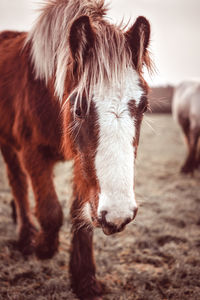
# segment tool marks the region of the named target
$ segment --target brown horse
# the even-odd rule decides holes
[[[73,227],[72,249],[70,263],[73,290],[82,299],[93,299],[102,292],[101,287],[95,277],[95,265],[93,257],[92,239],[94,227],[101,227],[106,235],[122,231],[128,223],[134,219],[137,209],[134,192],[134,165],[139,139],[140,125],[147,106],[147,85],[142,76],[143,65],[151,68],[148,50],[150,31],[149,22],[143,17],[138,17],[135,23],[127,30],[121,26],[110,24],[105,17],[106,9],[103,0],[49,0],[44,7],[33,29],[29,32],[1,32],[0,37],[0,147],[7,166],[7,171],[15,202],[19,229],[19,247],[24,254],[35,252],[38,257],[43,259],[52,257],[58,247],[58,235],[63,219],[62,210],[55,191],[52,179],[52,173],[55,163],[60,160],[74,160],[74,198],[71,212]],[[36,213],[40,226],[40,232],[37,232],[30,215],[28,199],[28,178],[30,178],[36,201]]]
[[[193,173],[195,169],[197,169],[200,164],[200,152],[198,148],[198,143],[200,136],[200,82],[182,82],[175,90],[173,100],[172,108],[174,117],[182,128],[186,141],[188,152],[186,159],[181,169],[181,172],[186,173]]]

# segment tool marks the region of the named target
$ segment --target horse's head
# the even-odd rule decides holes
[[[72,74],[68,82],[70,96],[65,105],[65,128],[67,125],[70,138],[66,140],[66,150],[70,139],[71,147],[75,158],[75,193],[79,199],[79,210],[86,221],[91,223],[95,226],[101,226],[105,234],[111,234],[123,230],[126,225],[136,217],[137,207],[134,190],[134,165],[139,139],[140,125],[148,104],[147,97],[147,86],[142,77],[142,66],[148,63],[148,48],[150,33],[150,24],[144,17],[139,17],[131,28],[125,32],[116,26],[97,20],[93,22],[86,16],[82,16],[72,24],[69,39],[71,54],[71,62]],[[75,83],[72,89],[72,81]]]

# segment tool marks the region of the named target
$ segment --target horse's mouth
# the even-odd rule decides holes
[[[111,235],[117,233],[118,233],[124,230],[126,226],[130,221],[130,219],[125,222],[119,226],[118,224],[118,226],[114,224],[109,222],[109,223],[107,222],[103,219],[98,219],[97,214],[96,216],[95,210],[91,202],[89,202],[92,214],[91,216],[92,226],[95,228],[101,228],[104,234],[107,235]]]
[[[102,224],[100,224],[98,220],[93,218],[92,219],[92,224],[94,228],[101,228],[104,234],[108,236],[111,235],[121,232],[125,229],[126,225],[122,226],[119,227],[119,228],[114,225],[110,224],[105,226]]]
[[[105,223],[101,221],[97,220],[99,219],[94,218],[92,222],[94,227],[97,228],[101,228],[104,234],[106,235],[110,235],[118,233],[123,231],[125,228],[127,224],[125,223],[120,226],[116,226],[115,224],[111,223]]]
[[[110,224],[105,226],[103,225],[101,226],[103,231],[105,235],[110,235],[115,234],[121,232],[125,229],[126,225],[125,225],[118,227],[112,224]]]
[[[112,223],[108,223],[103,220],[99,220],[96,215],[92,203],[90,203],[91,210],[92,214],[91,218],[93,227],[96,228],[102,228],[102,230],[104,233],[104,234],[108,236],[114,234],[121,232],[125,229],[126,225],[130,222],[125,222],[121,225],[120,226],[116,226],[116,225]]]

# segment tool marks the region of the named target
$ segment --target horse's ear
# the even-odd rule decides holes
[[[69,38],[69,42],[71,53],[73,59],[78,62],[80,60],[78,59],[84,60],[84,59],[88,53],[89,49],[93,46],[94,40],[94,32],[91,25],[89,17],[85,15],[82,16],[75,20],[71,27],[70,32]]]
[[[146,63],[146,59],[148,55],[148,53],[147,49],[149,44],[150,38],[150,25],[148,21],[145,17],[139,16],[133,26],[125,33],[127,40],[132,53],[133,61],[135,67],[138,72],[142,71],[143,64]]]

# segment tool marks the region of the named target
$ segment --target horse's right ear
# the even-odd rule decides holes
[[[148,51],[147,49],[149,45],[150,37],[150,23],[145,17],[141,16],[139,17],[138,17],[136,21],[131,28],[127,31],[125,35],[132,53],[133,62],[137,71],[141,73],[143,65],[145,62],[148,68]]]
[[[71,27],[69,37],[69,43],[72,57],[76,62],[80,61],[79,62],[83,61],[88,53],[89,49],[93,46],[94,40],[94,32],[91,25],[89,16],[84,15],[75,20]]]

